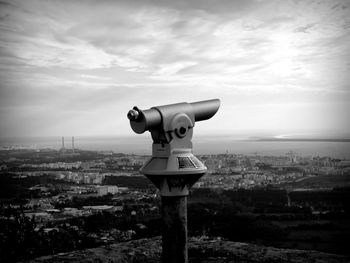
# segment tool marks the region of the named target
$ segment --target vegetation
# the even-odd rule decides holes
[[[20,211],[9,208],[2,208],[0,216],[0,262],[15,262],[37,257],[43,255],[52,254],[90,247],[94,247],[98,244],[95,239],[90,237],[86,232],[79,232],[74,228],[69,225],[63,225],[58,228],[54,228],[44,231],[48,229],[40,228],[38,230],[35,218],[29,218],[24,215],[23,210]]]
[[[350,255],[346,245],[350,243],[350,209],[350,188],[338,188],[331,191],[297,191],[289,193],[285,190],[269,188],[268,189],[232,190],[194,189],[188,198],[188,222],[189,236],[206,236],[211,238],[220,237],[233,241],[247,242],[286,248],[311,249]],[[160,205],[159,199],[149,198],[144,198],[137,201],[124,199],[113,200],[111,195],[97,197],[74,197],[68,203],[56,204],[56,208],[73,207],[79,208],[92,205],[123,205],[123,211],[115,212],[101,212],[87,216],[55,221],[44,224],[39,224],[36,218],[29,218],[25,216],[22,208],[17,209],[3,205],[0,209],[0,262],[14,262],[39,256],[98,246],[102,244],[101,233],[106,233],[113,238],[113,242],[156,236],[161,234],[161,222],[158,210],[152,213],[147,212],[149,207],[156,207]],[[123,177],[125,185],[144,185],[142,181],[129,177],[130,181]],[[14,188],[15,194],[20,189],[14,184],[8,186]],[[23,181],[26,187],[37,182]],[[130,231],[129,238],[123,235]],[[6,176],[1,180],[10,180]]]
[[[154,188],[154,186],[148,179],[143,176],[106,176],[103,182],[103,184],[108,185],[117,185],[121,187],[125,187],[141,189],[147,189]]]

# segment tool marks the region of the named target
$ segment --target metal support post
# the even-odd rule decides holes
[[[161,200],[162,202],[162,259],[162,263],[188,263],[187,240],[187,196],[174,196],[170,197],[162,196]]]

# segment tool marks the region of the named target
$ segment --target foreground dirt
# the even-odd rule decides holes
[[[259,246],[251,244],[218,240],[199,240],[193,238],[189,240],[189,262],[194,263],[222,263],[226,262],[247,263],[259,262],[280,263],[288,262],[297,263],[303,262],[326,263],[341,263],[350,262],[348,257],[315,251],[296,250],[288,249],[281,249],[270,247]],[[161,238],[157,237],[156,238],[135,240],[127,242],[103,246],[96,248],[70,252],[51,256],[41,257],[29,262],[32,263],[41,263],[46,262],[50,263],[67,262],[81,263],[84,262],[116,263],[137,262],[143,263],[160,262],[161,248]]]

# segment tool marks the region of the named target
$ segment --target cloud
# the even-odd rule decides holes
[[[82,74],[78,76],[81,77],[79,78],[94,80],[100,80],[104,81],[109,80],[112,78],[98,76],[94,75],[86,74]]]
[[[324,103],[329,97],[337,110],[337,101],[348,101],[350,88],[349,62],[350,52],[348,45],[350,41],[350,3],[344,0],[330,1],[260,1],[252,0],[184,1],[150,1],[46,1],[38,0],[18,1],[4,1],[0,10],[0,85],[1,101],[0,111],[6,111],[7,119],[17,119],[21,109],[32,116],[40,114],[41,118],[33,118],[38,123],[52,123],[47,113],[58,112],[55,119],[65,127],[69,127],[67,119],[69,115],[87,120],[89,113],[93,121],[104,127],[102,121],[112,121],[112,117],[96,117],[107,115],[103,108],[115,111],[127,108],[132,104],[152,105],[156,97],[161,103],[222,97],[228,106],[240,100],[239,105],[250,107],[251,104],[268,105],[271,100],[285,102],[291,100],[297,108],[300,103]],[[250,121],[242,115],[241,125],[251,126],[260,122],[255,119]],[[270,111],[283,108],[274,103],[268,106]],[[249,118],[260,112],[255,109],[250,113]],[[88,128],[82,124],[75,129],[82,130]],[[346,123],[345,115],[340,113]],[[46,108],[46,112],[37,112]]]

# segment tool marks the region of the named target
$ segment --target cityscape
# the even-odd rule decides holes
[[[1,259],[7,261],[27,260],[35,257],[63,253],[81,249],[157,236],[161,234],[159,227],[160,213],[160,199],[159,192],[149,180],[138,171],[150,156],[118,153],[110,151],[86,151],[75,147],[73,136],[69,146],[62,136],[62,144],[60,149],[25,149],[21,147],[10,147],[0,150],[1,220],[7,227],[1,229],[2,247],[8,248]],[[302,156],[292,151],[286,151],[285,155],[275,156],[253,153],[249,155],[224,153],[213,155],[197,155],[209,170],[193,187],[188,198],[189,212],[190,235],[201,240],[217,238],[236,241],[245,241],[284,248],[311,249],[332,253],[347,255],[346,243],[349,235],[350,160],[324,156]],[[225,214],[231,214],[232,220],[242,226],[241,220],[247,220],[245,234],[222,223],[220,227],[210,226],[208,220],[209,213],[213,224],[223,219]],[[197,211],[204,215],[202,222],[193,217]],[[260,227],[251,234],[249,228],[256,228],[258,222]],[[32,240],[42,240],[33,247]],[[26,229],[24,234],[15,228]],[[21,253],[15,250],[20,245]],[[19,231],[14,237],[13,231]]]

